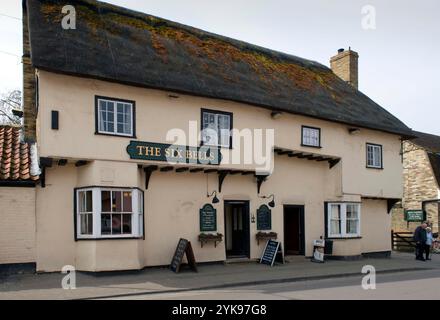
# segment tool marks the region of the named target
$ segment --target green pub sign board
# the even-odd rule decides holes
[[[423,210],[406,210],[405,213],[405,220],[409,222],[420,222],[424,220],[425,220],[425,218]]]
[[[267,205],[261,205],[259,209],[257,209],[257,230],[270,230],[272,229],[271,222],[271,211]]]
[[[156,161],[167,162],[174,164],[180,164],[178,163],[188,164],[219,165],[221,161],[221,153],[219,148],[209,146],[195,147],[166,144],[149,142],[137,141],[132,140],[127,147],[127,152],[131,159]]]
[[[203,232],[212,232],[217,231],[217,213],[215,208],[210,204],[205,204],[200,210],[200,231]]]

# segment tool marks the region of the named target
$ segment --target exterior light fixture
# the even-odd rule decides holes
[[[349,128],[348,130],[350,134],[354,134],[360,132],[360,128]]]
[[[272,195],[266,196],[260,196],[260,198],[264,199],[268,199],[272,198],[272,199],[268,204],[269,207],[274,208],[276,206],[275,201],[275,197],[273,193]]]
[[[212,201],[213,204],[216,204],[220,202],[220,201],[217,196],[217,191],[213,191],[213,193],[211,194],[207,194],[207,196],[208,198],[214,196],[213,200]]]
[[[277,111],[272,111],[271,114],[272,119],[276,120],[277,119],[281,117],[282,113],[283,112]]]

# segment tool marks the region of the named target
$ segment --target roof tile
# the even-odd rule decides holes
[[[24,181],[29,180],[35,181],[39,179],[39,175],[32,175],[30,172],[31,159],[30,154],[30,145],[27,143],[21,142],[20,133],[21,128],[10,126],[0,126],[0,180],[16,181],[20,180]]]

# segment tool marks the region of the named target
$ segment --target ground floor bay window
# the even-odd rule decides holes
[[[353,238],[361,236],[360,229],[360,225],[361,209],[360,203],[328,203],[327,206],[326,224],[327,228],[326,233],[328,238]]]
[[[91,187],[89,188],[81,188],[75,190],[75,225],[76,239],[135,238],[139,238],[143,237],[143,192],[135,188],[119,188]]]

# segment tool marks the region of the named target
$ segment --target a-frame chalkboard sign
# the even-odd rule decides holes
[[[173,257],[171,263],[170,268],[173,272],[177,273],[180,271],[184,255],[186,254],[187,260],[189,265],[193,271],[197,272],[197,268],[194,253],[191,244],[191,242],[185,239],[180,239]]]
[[[273,266],[274,262],[276,261],[281,263],[284,264],[284,254],[282,248],[282,244],[279,242],[272,240],[268,240],[268,241],[264,250],[261,258],[260,261],[261,264],[266,264],[272,266]]]

